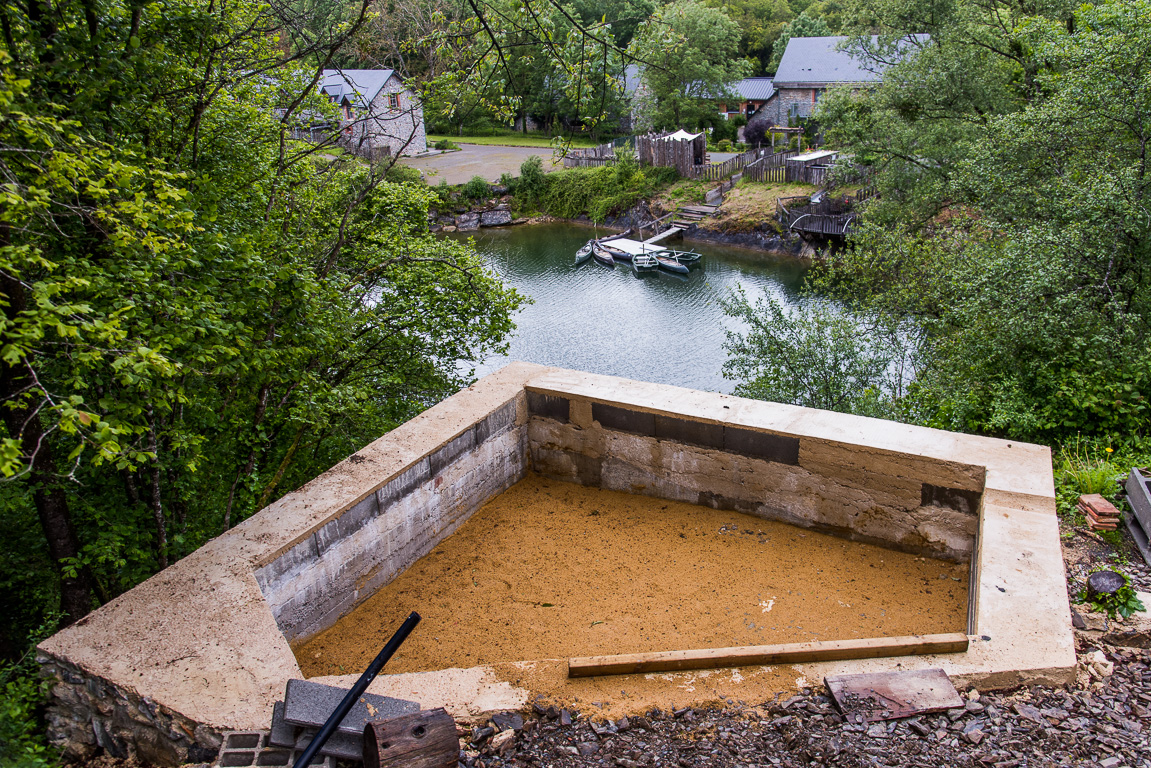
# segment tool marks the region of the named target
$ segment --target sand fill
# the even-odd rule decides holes
[[[294,649],[305,676],[360,673],[411,610],[421,613],[423,621],[387,666],[389,673],[577,656],[966,631],[968,568],[829,536],[735,512],[574,485],[530,475],[483,507],[438,547],[327,630]]]

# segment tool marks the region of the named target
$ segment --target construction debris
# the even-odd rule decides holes
[[[941,668],[916,671],[899,671],[868,674],[835,675],[825,678],[825,684],[835,704],[848,723],[863,723],[902,718],[963,707],[964,703],[946,673]]]
[[[1086,494],[1079,497],[1077,508],[1087,517],[1089,527],[1094,531],[1107,530],[1117,530],[1121,517],[1117,508],[1099,494]]]

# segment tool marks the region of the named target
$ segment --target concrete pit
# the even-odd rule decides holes
[[[532,473],[487,503],[445,541],[326,630],[294,648],[300,667],[309,678],[365,668],[390,632],[412,611],[420,612],[423,622],[388,665],[391,672],[417,672],[538,659],[967,631],[968,565],[931,559],[799,528],[746,514],[554,481]]]
[[[941,667],[957,682],[985,689],[1034,682],[1061,684],[1073,679],[1075,660],[1056,519],[1050,456],[1047,448],[526,364],[513,364],[430,409],[40,646],[39,661],[54,682],[49,735],[77,758],[101,748],[166,765],[211,751],[223,731],[265,728],[288,680],[314,673],[346,672],[318,680],[350,687],[363,659],[308,659],[307,649],[372,611],[376,594],[414,601],[378,614],[358,653],[367,659],[409,606],[428,616],[417,632],[445,647],[417,661],[421,639],[370,689],[475,720],[493,711],[522,707],[541,694],[610,715],[670,700],[685,706],[727,697],[749,701],[832,674]],[[692,673],[565,679],[566,653],[681,649],[708,645],[965,628],[970,640],[967,652]],[[544,486],[571,499],[570,520],[535,530],[535,541],[512,538],[472,588],[484,596],[468,621],[492,623],[469,638],[450,625],[468,592],[467,556],[480,557],[512,526],[495,524],[489,511]],[[827,547],[803,580],[826,578],[827,590],[808,590],[787,621],[778,573],[757,573],[759,548],[815,547]],[[629,569],[594,559],[600,543],[589,537],[618,514],[624,536],[610,547],[677,539],[695,519],[710,548],[663,552],[628,546]],[[568,547],[588,557],[578,589],[591,596],[608,573],[616,582],[606,603],[581,599],[546,546],[558,545],[576,521],[600,523]],[[463,589],[443,607],[409,584],[437,575]],[[849,594],[851,573],[876,570],[863,554],[883,559],[888,575]],[[857,622],[837,616],[831,597],[846,604],[889,600]],[[500,574],[531,551],[540,566],[502,586]],[[697,627],[657,621],[660,610],[707,617]],[[579,607],[541,632],[530,620],[544,611],[561,615],[566,601]],[[609,497],[619,507],[603,520],[579,513]],[[460,548],[454,569],[438,571],[439,547]],[[515,647],[497,644],[501,618],[505,635],[524,636]],[[612,601],[628,606],[591,627]],[[471,518],[480,535],[451,536]],[[645,581],[642,563],[667,569]],[[919,588],[933,591],[928,602],[911,599]],[[725,524],[742,531],[724,539]]]

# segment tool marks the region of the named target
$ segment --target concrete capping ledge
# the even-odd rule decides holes
[[[428,487],[439,467],[456,494],[472,484],[456,459],[478,446],[492,446],[509,472],[526,469],[533,449],[529,435],[539,421],[566,429],[607,434],[592,421],[593,405],[648,414],[655,438],[706,446],[744,432],[772,436],[744,469],[844,462],[866,479],[909,463],[936,473],[921,483],[909,475],[892,479],[902,493],[923,500],[971,506],[979,492],[979,509],[956,512],[977,521],[979,547],[973,565],[975,606],[970,648],[966,653],[802,665],[799,669],[814,682],[825,674],[942,667],[960,683],[992,688],[1032,682],[1067,683],[1074,677],[1075,658],[1059,540],[1048,448],[516,362],[434,406],[127,593],[40,644],[38,657],[54,684],[49,720],[51,737],[82,758],[99,746],[170,765],[216,747],[220,731],[264,728],[288,678],[303,677],[267,595],[271,584],[305,562],[309,547],[331,546],[340,537],[362,536],[386,506]],[[432,704],[450,701],[453,714],[466,717],[527,704],[529,692],[503,683],[496,666],[383,677],[372,689]],[[432,522],[434,535],[448,535],[470,512]],[[610,432],[617,445],[651,439],[625,432]],[[322,621],[348,606],[333,603],[307,621]],[[115,705],[101,698],[114,690]],[[285,582],[283,597],[295,590]]]

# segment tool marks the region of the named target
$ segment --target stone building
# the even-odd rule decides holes
[[[765,105],[769,102],[774,94],[773,77],[754,77],[741,80],[733,84],[731,88],[738,100],[720,103],[720,113],[731,119],[738,115],[742,115],[749,119],[753,116]]]
[[[927,35],[915,35],[896,45],[893,57],[888,50],[881,56],[877,37],[873,36],[866,52],[846,47],[849,38],[841,36],[790,38],[772,84],[774,91],[761,110],[762,118],[775,125],[788,125],[790,121],[802,120],[810,117],[824,92],[833,87],[870,87],[882,81],[884,71],[892,60],[909,54],[928,40]]]
[[[368,70],[330,69],[325,71],[320,91],[340,107],[343,144],[357,154],[371,157],[419,155],[427,151],[426,134],[421,104],[414,94],[406,88],[398,75],[391,69]]]

